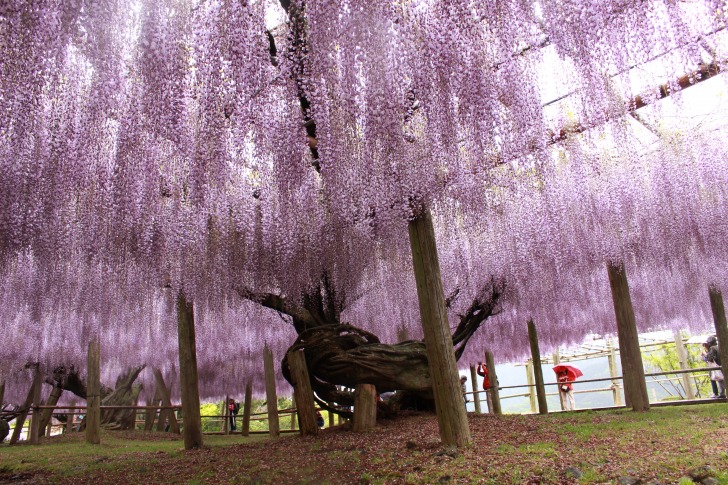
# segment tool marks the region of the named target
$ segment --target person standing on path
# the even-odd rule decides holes
[[[559,395],[561,400],[562,408],[567,411],[575,410],[575,402],[573,394],[573,385],[570,379],[568,371],[565,370],[558,373]]]

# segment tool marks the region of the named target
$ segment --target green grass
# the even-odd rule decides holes
[[[0,473],[20,473],[28,471],[43,471],[62,476],[71,476],[96,470],[109,470],[133,466],[137,468],[152,467],[155,462],[153,455],[161,453],[174,456],[180,454],[184,447],[182,439],[169,440],[169,434],[160,434],[165,438],[158,440],[134,440],[122,437],[118,433],[102,431],[101,445],[88,445],[83,439],[83,434],[76,434],[66,437],[43,440],[41,445],[32,447],[22,444],[15,446],[0,444]],[[204,437],[205,446],[213,448],[235,444],[248,443],[265,440],[264,436],[243,438],[238,435],[209,435]],[[146,457],[142,465],[137,464],[137,460],[131,458],[138,454],[149,454],[153,457]]]

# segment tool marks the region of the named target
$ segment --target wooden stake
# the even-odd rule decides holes
[[[334,425],[334,414],[332,411],[328,411],[328,427],[333,427]]]
[[[480,396],[478,392],[477,385],[477,375],[475,365],[470,365],[471,380],[472,384],[473,392],[473,396],[475,411],[478,415],[482,413],[481,407]]]
[[[264,369],[266,385],[266,393],[269,428],[269,435],[272,437],[278,437],[280,434],[279,421],[277,405],[277,396],[275,384],[275,374],[272,352],[266,343],[264,350]]]
[[[501,415],[502,413],[498,385],[499,387],[493,354],[489,351],[485,351],[486,365],[491,385],[490,392],[490,398],[492,405],[492,410],[490,411],[492,414]]]
[[[548,414],[547,401],[540,355],[537,331],[533,320],[528,320],[528,331],[532,357],[533,370],[535,381],[536,391],[538,402],[539,414]]]
[[[644,370],[634,312],[631,300],[626,272],[623,263],[616,264],[612,263],[607,263],[608,274],[617,324],[617,328],[620,350],[620,355],[625,392],[625,397],[634,411],[648,411],[650,407],[645,379]]]
[[[5,383],[4,379],[3,381],[0,381],[0,408],[2,408],[2,405],[4,401]]]
[[[180,434],[181,432],[179,425],[174,412],[172,409],[160,409],[157,427],[157,431],[160,432],[165,431],[166,424],[169,424],[171,433]],[[155,379],[156,387],[156,391],[159,395],[162,406],[167,407],[172,407],[170,392],[165,383],[162,373],[158,368],[154,368],[153,372]]]
[[[98,337],[90,339],[88,346],[87,373],[87,410],[85,420],[85,441],[90,444],[100,444],[100,434],[101,414],[100,405],[101,397],[100,392],[101,388],[100,381],[100,343]]]
[[[313,392],[311,387],[305,355],[303,350],[293,352],[289,352],[287,356],[287,361],[293,386],[300,430],[300,435],[317,435],[319,430],[317,423]]]
[[[376,390],[375,386],[371,384],[358,384],[355,389],[354,400],[354,415],[352,432],[363,432],[374,428],[376,424],[377,402]]]
[[[722,369],[724,376],[728,376],[728,327],[722,294],[719,288],[712,286],[709,289],[709,294],[716,333],[719,345],[718,346]]]
[[[608,359],[608,364],[610,373],[610,377],[613,377],[612,383],[613,401],[615,406],[622,406],[622,399],[620,391],[620,384],[618,379],[616,379],[618,376],[616,364],[616,355],[612,340],[610,339],[607,344],[609,350]]]
[[[463,402],[455,356],[450,331],[437,253],[434,230],[429,209],[424,209],[421,215],[409,223],[409,234],[422,324],[441,440],[444,445],[467,446],[471,441],[466,412]]]
[[[35,387],[35,373],[25,401],[20,409],[24,410],[16,417],[13,432],[10,439],[9,444],[12,445],[18,442],[21,433],[33,402]]]
[[[201,424],[196,351],[194,317],[194,308],[192,303],[187,301],[182,291],[178,292],[177,303],[178,338],[179,350],[180,372],[180,389],[183,418],[183,434],[185,449],[197,449],[203,446],[202,426]]]
[[[251,382],[247,382],[246,384],[244,401],[243,412],[243,417],[242,428],[241,432],[243,436],[249,436],[250,422],[252,406],[252,386]]]
[[[680,369],[685,370],[689,369],[688,360],[688,354],[684,344],[681,332],[678,330],[673,330],[674,338]],[[691,400],[695,399],[695,393],[691,381],[690,374],[683,374],[680,376],[686,395],[686,399]]]
[[[537,409],[537,401],[535,385],[534,381],[533,368],[533,363],[531,359],[528,359],[526,363],[526,373],[529,396],[530,409],[532,413],[536,413]]]

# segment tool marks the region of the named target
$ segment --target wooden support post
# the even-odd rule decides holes
[[[491,385],[490,392],[490,398],[492,405],[492,410],[490,411],[492,414],[501,415],[502,413],[498,387],[499,385],[493,355],[491,351],[486,351],[485,355],[486,359],[486,365]]]
[[[477,380],[477,375],[475,365],[470,365],[471,381],[472,382],[473,396],[475,411],[478,415],[482,413],[481,407],[480,396],[477,391],[478,391]]]
[[[554,366],[561,364],[560,363],[560,355],[558,349],[556,349],[552,355]],[[560,400],[559,398],[560,406],[561,410],[564,411],[565,410],[564,403],[564,399],[562,398],[560,392],[559,394]]]
[[[328,427],[333,427],[334,425],[334,414],[332,411],[328,411]]]
[[[12,435],[9,442],[10,445],[16,444],[19,439],[30,409],[33,403],[34,392],[36,387],[35,382],[35,374],[26,398],[21,408],[22,410],[20,414],[16,417]]]
[[[616,355],[612,340],[611,339],[607,342],[607,346],[609,351],[608,357],[607,355],[610,375],[613,379],[611,382],[612,384],[613,401],[615,406],[622,406],[622,399],[620,391],[620,383],[617,378],[618,376],[616,364]]]
[[[2,405],[4,401],[5,383],[4,379],[3,381],[0,381],[0,410],[2,407]]]
[[[317,423],[315,405],[305,355],[303,350],[289,352],[287,355],[287,362],[294,391],[295,400],[297,405],[297,410],[299,425],[299,430],[301,435],[317,435],[319,430]]]
[[[295,430],[296,428],[296,422],[297,410],[295,394],[292,397],[292,406],[293,410],[291,413],[291,430]]]
[[[536,391],[533,372],[533,363],[531,359],[528,359],[525,366],[526,370],[526,375],[528,388],[530,409],[532,413],[537,413],[537,404]]]
[[[90,444],[100,444],[100,432],[101,416],[100,403],[101,399],[100,370],[100,342],[97,336],[90,340],[88,346],[87,373],[87,409],[85,419],[85,441]]]
[[[724,303],[721,290],[714,285],[709,288],[709,294],[714,321],[714,325],[718,342],[719,355],[721,360],[721,365],[724,376],[728,376],[728,324],[726,318]]]
[[[230,433],[229,425],[230,413],[228,406],[229,400],[229,395],[226,395],[223,404],[223,424],[222,429],[224,434],[226,435]]]
[[[377,403],[376,388],[373,384],[358,384],[355,389],[354,400],[354,415],[352,432],[363,432],[374,428],[376,424]]]
[[[145,420],[144,431],[153,431],[154,423],[156,419],[157,409],[147,409],[145,412]],[[152,398],[147,400],[147,406],[158,406],[161,400],[159,386],[157,383],[154,394]],[[161,418],[162,414],[160,412],[160,421],[164,421]],[[155,381],[156,379],[156,373],[155,375]],[[160,377],[161,379],[161,372]]]
[[[54,386],[49,395],[44,405],[51,406],[55,406],[63,392],[62,387]],[[43,429],[47,427],[51,421],[54,409],[45,409],[42,411],[41,418],[40,429]]]
[[[607,267],[614,308],[616,318],[625,393],[625,397],[634,411],[648,411],[650,407],[645,379],[644,370],[634,312],[631,300],[626,272],[623,263],[616,264],[608,262]]]
[[[185,449],[197,449],[203,446],[202,427],[201,423],[198,375],[196,351],[194,315],[194,308],[192,303],[187,301],[181,289],[177,298],[177,314],[180,372],[180,389],[183,418],[183,436]]]
[[[277,396],[275,384],[275,373],[272,352],[266,343],[264,350],[264,368],[266,388],[266,394],[269,428],[269,435],[272,437],[278,437],[280,433],[277,403]]]
[[[685,370],[689,369],[687,350],[683,341],[682,335],[679,330],[674,330],[674,337],[680,370]],[[695,399],[695,393],[691,381],[690,375],[688,373],[680,375],[685,393],[685,398],[691,400]]]
[[[34,370],[33,388],[33,406],[29,434],[29,444],[39,444],[39,436],[43,429],[41,426],[41,410],[37,407],[42,404],[41,398],[42,384],[42,377],[40,374],[40,366],[37,364]]]
[[[157,431],[167,431],[165,430],[167,423],[169,426],[169,431],[180,435],[180,428],[174,412],[172,409],[162,409],[160,411],[157,426]],[[159,394],[162,406],[168,407],[172,406],[170,394],[169,390],[166,385],[160,370],[157,368],[153,369],[157,391]]]
[[[247,382],[246,384],[244,400],[243,410],[242,435],[246,437],[249,436],[250,422],[252,406],[252,386],[251,382]]]
[[[540,355],[537,331],[533,320],[528,320],[528,332],[532,358],[532,362],[539,412],[541,414],[548,414],[547,401]]]
[[[409,232],[418,298],[425,343],[441,440],[444,445],[467,446],[471,441],[466,412],[463,401],[445,301],[436,246],[434,229],[429,209],[423,209],[423,212],[409,223]]]

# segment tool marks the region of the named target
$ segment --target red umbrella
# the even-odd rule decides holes
[[[581,370],[573,366],[560,364],[553,367],[554,372],[558,375],[566,371],[568,379],[572,381],[581,376],[584,376]]]

